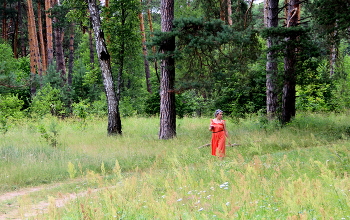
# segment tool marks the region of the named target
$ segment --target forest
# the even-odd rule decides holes
[[[0,0],[0,219],[121,219],[126,220],[225,219],[350,219],[350,37],[350,0],[119,0]],[[224,111],[225,128],[228,132],[225,159],[211,155],[209,123],[216,108]]]
[[[275,0],[256,1],[252,0],[107,0],[103,1],[89,0],[2,0],[0,7],[1,34],[0,45],[0,131],[5,134],[12,122],[25,117],[40,118],[50,115],[60,118],[76,117],[84,119],[90,116],[108,117],[107,134],[122,134],[122,118],[133,116],[160,116],[159,139],[168,139],[176,136],[176,118],[208,116],[216,109],[221,108],[226,115],[235,118],[243,118],[251,114],[260,114],[268,121],[276,121],[282,125],[292,121],[297,112],[343,112],[350,108],[350,87],[348,78],[350,73],[349,14],[350,0],[287,0],[283,1]]]

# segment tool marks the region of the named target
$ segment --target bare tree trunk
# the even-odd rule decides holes
[[[41,5],[40,1],[38,1],[38,28],[39,34],[38,32],[39,37],[40,45],[39,43],[40,53],[41,51],[42,65],[43,71],[45,72],[47,68],[47,55],[44,40],[43,33],[42,22]]]
[[[145,28],[144,23],[144,17],[143,19],[142,9],[139,14],[140,24],[140,29],[142,37],[142,47],[144,59],[145,77],[146,81],[147,91],[150,93],[152,93],[150,79],[150,72],[149,63],[147,59],[147,55],[148,55],[147,51],[146,40]],[[140,0],[140,1],[142,5],[142,0]]]
[[[7,18],[6,12],[7,4],[6,0],[4,0],[3,5],[3,10],[4,8],[3,12],[2,17],[3,15],[2,22],[2,29],[1,27],[2,33],[2,37],[4,41],[7,41],[7,21],[6,16]]]
[[[73,76],[72,77],[73,71],[74,53],[74,47],[75,29],[75,25],[76,24],[72,23],[70,29],[69,49],[69,55],[68,68],[68,72],[67,81],[69,86],[73,85],[72,84],[72,80]]]
[[[226,10],[227,12],[226,8],[227,6],[226,1],[230,1],[228,0],[221,0],[220,5],[220,18],[222,21],[226,21]]]
[[[270,50],[267,52],[266,73],[266,101],[267,115],[269,120],[275,119],[277,111],[278,101],[277,103],[278,98],[277,93],[278,95],[277,86],[278,70],[277,63],[276,59],[277,53],[271,49],[276,43],[273,37],[267,37],[267,46]],[[278,27],[278,6],[279,0],[265,0],[264,18],[266,27],[269,28]]]
[[[51,8],[51,4],[50,0],[45,0],[45,8],[46,14],[45,18],[46,24],[46,33],[47,51],[47,65],[51,65],[53,61],[53,36],[52,21],[51,14],[49,11]]]
[[[244,28],[247,28],[248,24],[248,22],[250,22],[252,18],[252,16],[251,11],[253,6],[254,0],[251,0],[249,4],[249,6],[245,13],[244,20]]]
[[[28,25],[23,22],[23,14],[25,14],[26,8],[26,3],[21,0],[19,0],[19,6],[18,13],[20,17],[19,18],[19,28],[22,30],[24,30],[26,25]],[[21,56],[22,57],[28,56],[27,55],[27,45],[26,41],[30,39],[23,34],[20,34],[19,37],[19,42],[21,50],[20,52]]]
[[[295,111],[296,91],[295,87],[296,85],[296,69],[295,71],[297,59],[296,52],[297,48],[294,46],[298,36],[292,35],[285,39],[286,45],[285,57],[284,62],[284,78],[282,100],[282,117],[281,119],[283,124],[287,123],[295,116],[296,110]],[[297,26],[299,21],[300,11],[300,4],[298,0],[289,0],[289,4],[287,4],[286,13],[286,27]]]
[[[42,71],[41,62],[40,57],[38,43],[36,32],[35,18],[34,13],[32,2],[32,0],[27,0],[27,4],[28,24],[29,39],[30,57],[30,64],[32,84],[31,89],[31,94],[34,95],[36,91],[36,88],[34,83],[34,77],[37,72],[41,77]]]
[[[66,67],[64,54],[63,45],[64,33],[62,29],[63,28],[56,27],[55,30],[55,38],[56,56],[57,68],[57,72],[61,72],[60,73],[62,80],[64,83],[65,84],[67,80],[66,75]],[[56,22],[58,22],[58,18],[56,18]]]
[[[161,61],[161,74],[160,97],[160,126],[159,139],[168,139],[172,138],[176,136],[176,120],[175,97],[174,89],[175,77],[175,61],[174,56],[170,55],[175,49],[175,37],[171,37],[165,41],[163,47],[162,45],[161,52],[168,55]],[[168,32],[172,31],[174,16],[174,0],[161,0],[161,32]]]
[[[22,13],[21,6],[21,1],[18,1],[17,10],[18,11],[15,23],[14,38],[13,49],[14,57],[17,58],[18,58],[18,46],[19,48],[18,41],[18,34],[20,25],[21,11]]]
[[[94,57],[95,52],[94,50],[93,43],[93,39],[92,32],[91,28],[88,28],[89,39],[89,43],[90,59],[90,63],[92,68],[94,65],[95,60]]]
[[[330,68],[329,72],[329,76],[332,77],[334,76],[335,71],[336,67],[336,63],[338,56],[338,45],[337,40],[338,36],[338,32],[336,30],[332,33],[331,40],[330,55],[329,64],[329,68]],[[335,28],[337,25],[338,24],[335,24]]]
[[[232,21],[232,3],[231,1],[233,0],[227,0],[227,13],[228,25],[232,26],[233,22]]]
[[[118,116],[119,110],[119,104],[114,90],[114,86],[111,68],[110,61],[110,56],[107,49],[105,41],[104,34],[101,28],[101,21],[100,17],[99,10],[96,4],[96,0],[88,0],[88,4],[89,10],[94,32],[95,37],[96,49],[102,73],[103,82],[107,99],[108,107],[108,127],[107,129],[108,135],[122,134],[121,125],[121,120]]]
[[[35,74],[37,72],[40,76],[42,73],[42,69],[38,42],[37,35],[34,12],[32,2],[32,0],[27,0],[28,18],[28,28],[29,36],[30,56],[31,72]]]
[[[153,33],[153,26],[151,10],[150,11],[149,5],[151,2],[151,0],[148,0],[147,5],[148,3],[148,8],[147,12],[148,16],[148,22],[151,34],[150,36],[152,37],[154,36]],[[158,64],[156,59],[155,58],[154,65],[155,71],[159,84],[160,82],[160,77],[158,73]],[[156,49],[154,45],[152,48],[152,52],[155,53],[156,51]]]

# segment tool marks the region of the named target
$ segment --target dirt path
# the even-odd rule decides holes
[[[18,219],[26,219],[42,214],[47,213],[51,202],[47,200],[38,202],[35,204],[31,204],[25,207],[20,207],[18,200],[23,197],[32,194],[30,193],[38,192],[57,187],[65,183],[57,183],[52,185],[47,185],[29,188],[22,189],[18,191],[9,192],[4,194],[0,195],[0,203],[4,203],[7,201],[11,201],[16,200],[15,204],[7,203],[5,209],[0,214],[0,220],[11,219],[13,220]],[[77,199],[79,197],[83,197],[90,193],[95,193],[103,188],[96,189],[88,189],[84,191],[77,193],[68,193],[62,194],[57,191],[57,195],[49,195],[54,197],[54,202],[56,207],[62,207],[70,201]]]

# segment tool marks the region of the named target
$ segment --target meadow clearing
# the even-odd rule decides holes
[[[252,116],[245,119],[234,119],[226,118],[231,142],[238,145],[227,148],[227,157],[222,161],[210,155],[210,147],[199,147],[210,143],[209,118],[183,118],[177,120],[177,137],[170,140],[158,140],[159,119],[155,117],[148,118],[134,117],[122,119],[123,135],[107,137],[106,132],[106,119],[93,118],[82,121],[75,119],[62,120],[50,117],[42,119],[24,119],[13,124],[8,131],[0,136],[0,195],[29,188],[42,187],[25,194],[0,200],[1,214],[5,218],[7,213],[15,213],[10,218],[25,219],[274,219],[350,219],[350,120],[348,114],[306,114],[298,114],[293,122],[282,128],[266,123],[262,117]],[[55,202],[66,195],[77,195],[72,199],[66,200],[62,206],[57,206]],[[47,206],[41,210],[32,210],[32,205],[46,202]]]

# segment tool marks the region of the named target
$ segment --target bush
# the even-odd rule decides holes
[[[9,123],[7,123],[11,120],[21,119],[23,116],[23,112],[21,112],[21,110],[24,104],[24,101],[19,99],[17,95],[1,95],[0,93],[0,131],[4,132],[8,132],[7,131],[9,127]]]
[[[43,116],[47,114],[50,114],[54,116],[61,116],[65,114],[67,112],[64,106],[64,104],[62,100],[63,98],[62,94],[60,90],[56,88],[52,88],[51,85],[47,84],[47,85],[40,89],[34,97],[32,102],[31,109],[31,113],[34,115]]]

